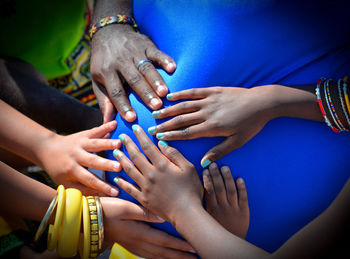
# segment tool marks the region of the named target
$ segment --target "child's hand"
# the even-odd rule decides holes
[[[264,91],[266,87],[258,87],[249,89],[234,87],[210,87],[185,90],[166,95],[170,101],[175,101],[191,99],[151,113],[157,119],[161,119],[173,116],[175,117],[163,123],[148,129],[150,134],[156,134],[157,138],[161,140],[178,140],[220,136],[227,137],[224,141],[211,149],[206,153],[202,159],[201,164],[206,165],[209,161],[213,162],[224,156],[233,150],[243,145],[258,133],[272,117],[271,110],[271,98],[268,91]]]
[[[204,170],[203,174],[203,178],[205,190],[205,198],[207,206],[207,211],[225,228],[232,233],[244,239],[247,233],[249,225],[249,211],[246,187],[242,178],[238,178],[235,184],[229,168],[225,166],[221,168],[221,175],[216,164],[214,163],[209,166],[209,169]]]
[[[39,146],[40,149],[39,154],[42,168],[50,175],[57,184],[62,184],[68,187],[72,187],[80,189],[85,194],[92,194],[101,193],[113,196],[117,196],[120,191],[108,184],[86,169],[87,167],[101,170],[112,171],[120,171],[122,166],[117,162],[103,158],[91,153],[118,148],[121,146],[120,140],[102,139],[101,138],[116,128],[117,123],[114,121],[95,128],[67,136],[63,136],[55,134]]]
[[[203,189],[194,166],[179,153],[179,151],[171,147],[165,141],[160,141],[158,145],[162,153],[159,150],[147,136],[140,126],[134,125],[133,129],[142,149],[147,157],[142,154],[136,145],[127,135],[123,134],[119,136],[126,148],[131,158],[132,162],[119,150],[115,150],[114,154],[121,164],[126,173],[138,184],[139,188],[129,183],[121,178],[116,178],[115,181],[118,185],[140,202],[144,206],[149,209],[154,213],[172,222],[177,212],[180,213],[195,204],[201,206],[203,193]]]

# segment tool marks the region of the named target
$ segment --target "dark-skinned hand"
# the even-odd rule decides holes
[[[125,87],[126,84],[132,88],[148,107],[154,110],[161,108],[162,104],[160,97],[164,97],[168,93],[168,89],[164,81],[153,65],[158,65],[168,73],[172,73],[176,70],[176,65],[173,59],[159,50],[151,40],[146,36],[140,33],[134,31],[130,25],[120,24],[113,24],[107,26],[96,32],[92,39],[91,60],[90,67],[92,78],[93,89],[104,117],[104,123],[114,119],[115,112],[115,108],[125,120],[131,122],[135,120],[137,115],[131,106],[127,97]],[[147,62],[143,64],[137,70],[137,66],[140,61],[147,59],[154,63]]]

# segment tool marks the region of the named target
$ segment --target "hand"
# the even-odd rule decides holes
[[[162,100],[158,97],[163,97],[167,94],[168,89],[164,81],[152,63],[146,62],[137,69],[136,67],[141,60],[147,59],[160,66],[169,73],[173,73],[176,69],[176,65],[172,58],[157,49],[153,42],[149,38],[142,34],[135,32],[131,26],[127,25],[114,24],[107,26],[96,33],[93,38],[92,42],[90,71],[91,69],[93,88],[104,116],[104,123],[114,119],[114,106],[122,117],[129,122],[135,121],[136,117],[135,111],[131,107],[123,87],[123,80],[129,85],[143,101],[146,105],[152,109],[159,109],[162,105]]]
[[[224,227],[233,234],[245,239],[249,225],[249,208],[248,204],[247,193],[244,182],[242,178],[238,178],[235,185],[230,170],[227,166],[221,168],[221,175],[215,162],[209,166],[209,170],[205,169],[203,173],[203,179],[205,191],[205,197],[208,213],[220,223]]]
[[[196,258],[185,252],[193,252],[193,248],[186,242],[177,238],[171,236],[164,232],[155,229],[144,223],[136,221],[137,220],[152,222],[164,222],[164,220],[156,216],[141,206],[121,199],[115,198],[101,197],[101,203],[103,208],[105,236],[105,248],[110,247],[115,241],[136,255],[147,258]]]
[[[118,195],[119,191],[99,178],[95,175],[87,170],[86,167],[102,170],[111,171],[121,171],[121,166],[118,162],[109,160],[90,153],[91,152],[97,152],[119,148],[121,144],[120,140],[104,139],[100,139],[105,135],[115,129],[117,124],[115,120],[111,122],[95,128],[67,136],[63,136],[55,134],[39,146],[39,154],[42,168],[50,175],[57,184],[62,184],[68,187],[72,187],[80,189],[85,194],[92,194],[101,193],[113,196]]]
[[[166,118],[174,115],[175,117],[166,122],[148,129],[149,133],[156,134],[157,138],[163,140],[176,140],[191,139],[203,137],[208,137],[222,136],[227,137],[223,142],[212,148],[206,153],[202,159],[201,163],[203,167],[216,160],[224,156],[236,148],[240,147],[257,134],[272,117],[272,113],[270,108],[271,104],[267,99],[271,97],[263,91],[264,87],[258,87],[250,89],[231,87],[211,87],[209,88],[190,89],[170,94],[166,97],[172,101],[188,99],[200,99],[198,100],[185,101],[163,109],[153,112],[153,116],[158,119]]]
[[[120,137],[130,156],[132,163],[120,150],[115,150],[114,154],[121,164],[126,173],[138,184],[139,188],[120,178],[116,180],[119,186],[136,199],[143,205],[154,213],[164,218],[173,223],[176,213],[184,210],[194,204],[201,204],[203,192],[203,189],[194,166],[187,160],[175,149],[171,147],[165,142],[161,141],[158,145],[162,153],[159,150],[147,136],[140,126],[133,125],[134,132],[147,158],[142,154],[136,145],[127,135],[123,134]]]

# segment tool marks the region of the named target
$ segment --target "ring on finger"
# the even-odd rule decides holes
[[[152,63],[152,61],[147,59],[142,59],[144,60],[139,61],[136,67],[138,69],[145,63],[150,62],[148,63]]]

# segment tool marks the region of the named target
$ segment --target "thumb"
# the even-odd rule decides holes
[[[203,168],[207,167],[208,166],[213,162],[223,157],[235,149],[236,149],[243,145],[242,141],[240,141],[238,135],[234,135],[227,137],[224,141],[210,149],[203,157],[201,161],[201,164]]]

